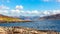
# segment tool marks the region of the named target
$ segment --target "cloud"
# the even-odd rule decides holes
[[[33,10],[32,13],[37,14],[40,12],[37,10]]]
[[[60,0],[56,0],[56,2],[60,2]]]
[[[50,15],[50,12],[47,10],[46,10],[42,13],[45,15]]]
[[[18,10],[12,9],[14,10],[10,10],[10,13],[14,14],[18,14],[22,11]]]
[[[53,10],[53,14],[60,14],[60,10]]]
[[[44,11],[32,10],[31,11],[29,10],[24,11],[22,7],[24,6],[20,5],[19,5],[14,8],[15,9],[10,9],[9,7],[2,5],[0,7],[0,14],[2,14],[10,16],[21,16],[19,15],[28,16],[44,16],[56,14],[60,14],[60,10],[44,10]]]
[[[2,5],[0,7],[1,10],[6,9],[11,9],[9,7]]]
[[[9,11],[8,13],[8,10],[0,10],[0,14],[8,15]]]
[[[23,10],[23,6],[21,5],[17,5],[16,8],[17,9],[21,10],[22,8]]]
[[[11,9],[9,7],[2,5],[0,5],[0,14],[7,14],[9,9]]]
[[[10,9],[9,7],[3,5],[1,6],[0,7],[1,12],[0,10],[1,14],[2,14],[10,16],[19,16],[21,11],[22,11],[23,7],[22,5],[17,5],[14,9]]]

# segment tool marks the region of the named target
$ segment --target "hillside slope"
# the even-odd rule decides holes
[[[28,21],[30,20],[24,20],[17,18],[15,18],[3,15],[0,14],[0,22],[22,22],[26,21],[24,22]]]
[[[54,14],[56,15],[45,16],[40,18],[40,20],[49,19],[53,20],[54,19],[60,19],[60,14]]]

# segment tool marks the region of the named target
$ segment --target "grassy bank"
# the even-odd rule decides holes
[[[6,23],[7,21],[7,23],[11,22],[9,23],[14,22],[30,22],[30,20],[24,20],[17,18],[10,17],[2,15],[0,15],[0,23]]]

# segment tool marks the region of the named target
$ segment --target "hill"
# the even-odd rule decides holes
[[[29,20],[24,20],[17,18],[7,16],[3,15],[0,14],[0,22],[4,22],[2,23],[8,22],[6,23],[11,22],[29,22]]]
[[[45,16],[40,18],[40,20],[49,19],[53,20],[56,19],[54,20],[60,19],[60,14],[54,14],[56,15]]]

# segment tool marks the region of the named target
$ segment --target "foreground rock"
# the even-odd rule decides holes
[[[29,28],[17,27],[0,27],[0,34],[60,34],[57,32],[53,31],[49,31],[37,30]]]

